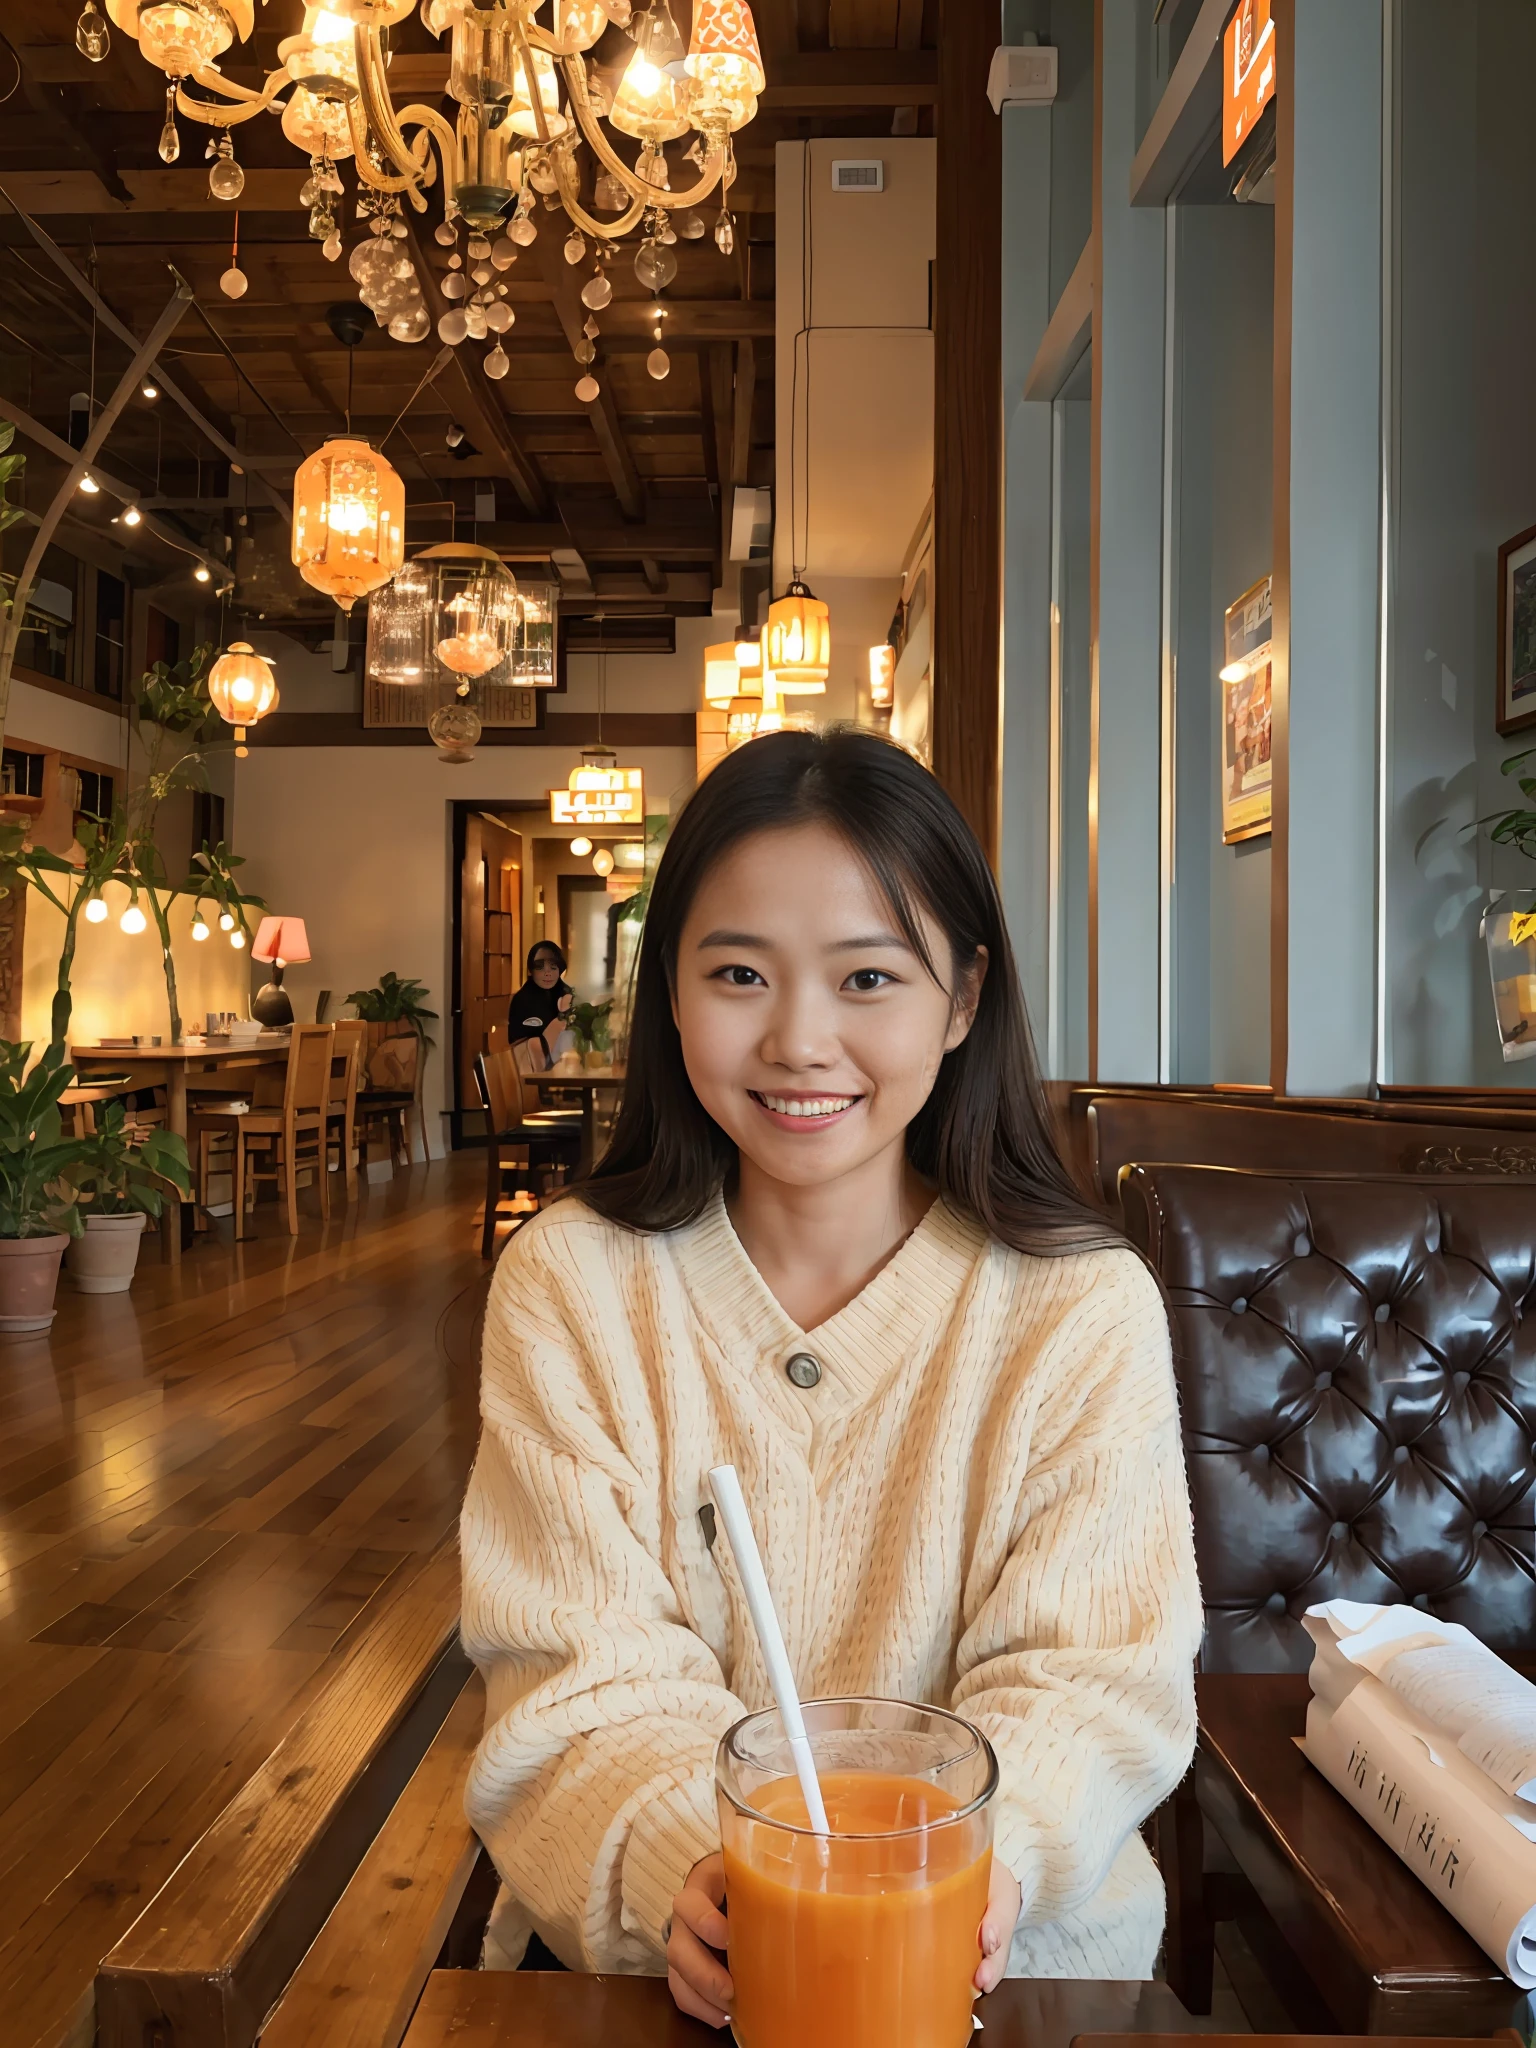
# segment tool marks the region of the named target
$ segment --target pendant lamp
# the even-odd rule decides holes
[[[691,111],[697,118],[723,117],[733,131],[751,121],[757,111],[757,96],[765,89],[766,77],[750,8],[741,0],[695,0],[686,72],[694,83]]]
[[[403,562],[405,499],[403,482],[386,459],[361,440],[334,436],[301,464],[295,475],[291,558],[305,581],[349,611],[356,599],[384,586]]]
[[[208,690],[213,705],[224,720],[235,727],[236,756],[247,757],[246,730],[278,705],[279,694],[270,663],[246,642],[237,640],[213,664],[208,675]]]
[[[819,694],[825,692],[830,664],[830,609],[798,577],[790,583],[784,596],[770,604],[763,639],[764,668],[771,670],[780,695]]]
[[[427,617],[432,580],[417,560],[405,563],[390,583],[369,597],[365,662],[367,675],[381,682],[405,686],[420,686],[428,675]]]
[[[621,767],[613,750],[599,747],[583,750],[581,765],[571,771],[567,788],[550,790],[550,814],[552,823],[579,827],[644,826],[644,773],[639,767]]]
[[[734,641],[707,646],[704,651],[703,702],[707,709],[726,709],[737,695],[747,693],[751,682],[755,682],[760,695],[760,682],[756,677],[745,681],[737,657],[737,650]]]
[[[492,549],[464,543],[446,543],[426,550],[414,560],[428,578],[427,647],[438,666],[462,684],[499,677],[519,644],[520,616],[517,581]]]

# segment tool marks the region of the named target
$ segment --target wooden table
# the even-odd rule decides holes
[[[1310,1689],[1306,1675],[1212,1675],[1196,1679],[1200,1731],[1194,1778],[1199,1804],[1245,1874],[1340,2028],[1360,2033],[1477,2036],[1511,2025],[1523,2028],[1526,1998],[1300,1751],[1294,1739],[1303,1734]]]
[[[731,2034],[717,2032],[678,2012],[663,1978],[532,1972],[440,1971],[430,1975],[402,2048],[597,2048],[731,2048]],[[984,2029],[975,2039],[987,2048],[1065,2048],[1078,2034],[1213,2034],[1216,2024],[1189,2016],[1165,1983],[1009,1980],[976,2007]]]
[[[597,1096],[600,1091],[622,1089],[627,1071],[623,1064],[598,1068],[552,1069],[534,1078],[542,1096],[547,1090],[580,1091],[582,1112],[581,1153],[578,1171],[585,1174],[596,1158],[596,1118]]]
[[[199,1046],[180,1042],[159,1046],[120,1047],[88,1044],[72,1046],[69,1059],[82,1080],[99,1071],[130,1074],[132,1088],[166,1088],[167,1127],[185,1139],[188,1135],[188,1078],[212,1075],[241,1076],[261,1068],[287,1065],[289,1040],[279,1033],[264,1033],[253,1042],[238,1044],[214,1038]]]

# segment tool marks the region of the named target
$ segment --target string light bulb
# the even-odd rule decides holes
[[[119,921],[121,932],[131,936],[143,933],[147,926],[147,919],[135,893],[129,905],[124,911]]]
[[[235,928],[236,920],[233,914],[226,910],[219,916],[219,927],[221,931],[228,933]]]
[[[199,942],[206,941],[210,934],[209,927],[200,907],[195,913],[191,928],[191,936],[193,940]]]
[[[569,849],[572,856],[580,858],[589,855],[593,849],[593,843],[590,838],[585,835],[579,835],[570,841]]]
[[[230,933],[230,945],[236,950],[242,950],[246,944],[246,935],[243,930],[237,928]]]
[[[109,915],[108,906],[99,894],[93,894],[85,904],[83,913],[86,920],[94,924],[105,922]]]

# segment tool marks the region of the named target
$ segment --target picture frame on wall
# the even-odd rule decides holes
[[[1219,673],[1222,717],[1222,840],[1229,845],[1269,833],[1272,828],[1272,589],[1268,575],[1245,592],[1225,613],[1224,663]]]
[[[1498,599],[1496,727],[1501,736],[1510,736],[1536,728],[1536,524],[1504,543],[1498,551]]]

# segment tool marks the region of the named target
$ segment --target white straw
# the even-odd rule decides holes
[[[818,1834],[831,1833],[803,1718],[799,1696],[735,1467],[728,1464],[710,1470],[709,1478],[714,1498],[729,1541],[766,1664],[768,1676],[812,1826]]]

